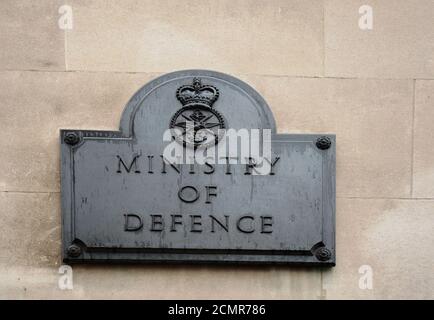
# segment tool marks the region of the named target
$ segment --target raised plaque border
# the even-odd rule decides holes
[[[150,82],[144,86],[129,100],[122,114],[119,131],[60,129],[61,149],[61,191],[62,229],[62,258],[65,263],[193,263],[209,263],[216,264],[220,263],[239,264],[281,264],[300,265],[335,266],[336,262],[335,231],[336,185],[335,180],[336,138],[334,134],[276,134],[276,127],[274,118],[270,109],[262,97],[251,87],[245,83],[231,76],[213,71],[201,70],[186,70],[166,74]],[[75,237],[74,212],[75,197],[74,192],[74,152],[84,141],[89,140],[103,139],[108,140],[112,139],[133,140],[134,136],[133,119],[138,107],[148,93],[165,82],[176,77],[195,76],[223,79],[240,87],[248,93],[261,108],[265,119],[264,128],[270,128],[272,132],[272,143],[293,143],[298,142],[311,143],[323,156],[323,171],[322,231],[322,241],[316,244],[308,251],[257,250],[176,249],[122,248],[91,248]],[[326,148],[322,148],[319,144],[324,138],[330,142]]]

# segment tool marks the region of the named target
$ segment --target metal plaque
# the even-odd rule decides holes
[[[143,86],[129,101],[122,114],[119,131],[61,130],[61,188],[62,194],[63,260],[68,263],[105,262],[180,262],[203,263],[273,263],[334,266],[335,262],[335,136],[331,134],[277,134],[273,114],[263,98],[247,84],[229,75],[203,70],[189,70],[166,74]],[[236,157],[226,157],[217,163],[212,162],[176,164],[166,159],[165,154],[168,144],[174,144],[181,150],[194,154],[222,146],[228,130],[252,132],[259,129],[262,142],[267,131],[271,148],[269,168],[266,174],[258,174],[254,162],[238,163]]]

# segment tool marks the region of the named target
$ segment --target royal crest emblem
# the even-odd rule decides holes
[[[222,129],[226,128],[224,117],[218,111],[213,108],[213,104],[219,98],[219,90],[215,87],[211,85],[203,85],[200,78],[194,78],[192,85],[183,85],[177,89],[176,96],[183,106],[183,107],[174,114],[170,122],[170,128],[174,139],[185,146],[197,148],[200,147],[209,147],[217,144],[224,134]]]

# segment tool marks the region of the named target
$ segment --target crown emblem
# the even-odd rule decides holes
[[[224,133],[221,129],[226,129],[225,120],[221,114],[212,106],[219,96],[219,91],[215,86],[209,85],[203,85],[200,78],[194,77],[192,84],[182,86],[177,89],[176,96],[183,106],[172,116],[170,123],[170,127],[174,139],[185,146],[197,148],[200,147],[208,147],[217,144],[219,140],[223,137]]]
[[[202,85],[200,78],[194,77],[192,85],[183,85],[177,89],[176,96],[183,106],[187,106],[193,104],[201,104],[212,108],[213,103],[218,99],[219,95],[219,90],[215,87],[211,85]]]

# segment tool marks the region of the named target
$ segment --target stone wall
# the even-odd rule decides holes
[[[0,215],[0,298],[203,298],[274,298],[281,299],[302,298],[323,299],[346,298],[434,298],[434,234],[434,0],[380,0],[218,0],[192,1],[158,0],[67,0],[1,0],[0,5]],[[329,270],[284,267],[159,265],[117,266],[73,266],[73,290],[62,290],[58,287],[60,259],[60,221],[59,128],[117,130],[123,106],[139,87],[162,73],[193,68],[209,69],[229,73],[249,83],[265,97],[275,115],[279,131],[290,133],[337,133],[337,266]],[[373,30],[359,29],[359,8],[369,4],[373,10]],[[359,285],[365,269],[372,270],[373,288],[369,289]],[[73,25],[59,24],[66,18],[63,4],[72,7]]]

